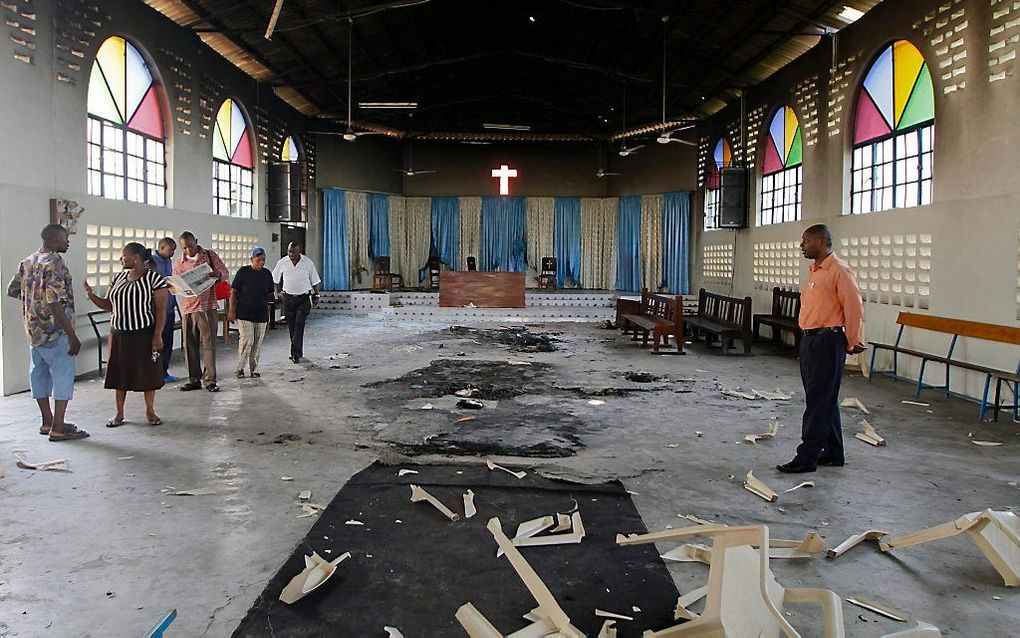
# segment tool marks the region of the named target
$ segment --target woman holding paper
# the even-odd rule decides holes
[[[116,391],[116,416],[108,421],[107,427],[118,427],[125,423],[124,406],[128,391],[143,392],[146,406],[146,419],[152,426],[161,425],[162,421],[154,411],[155,391],[165,385],[161,358],[163,349],[162,334],[169,294],[166,280],[158,273],[145,267],[145,262],[151,258],[151,252],[140,244],[133,242],[124,246],[120,260],[124,270],[113,278],[105,297],[97,296],[86,281],[85,292],[97,307],[112,312],[108,363],[105,387]]]

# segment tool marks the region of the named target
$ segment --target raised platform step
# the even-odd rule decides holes
[[[447,322],[456,321],[509,321],[525,323],[531,321],[545,321],[549,322],[562,321],[593,322],[611,320],[615,317],[615,310],[610,308],[583,307],[565,308],[541,308],[537,307],[518,309],[414,307],[390,307],[379,314],[371,315],[382,320],[396,321],[405,320],[430,320]]]

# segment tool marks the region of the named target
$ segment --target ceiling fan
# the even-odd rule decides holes
[[[622,173],[612,172],[607,172],[603,164],[603,159],[602,150],[600,147],[599,152],[599,167],[595,175],[599,180],[608,176],[620,176]]]
[[[626,157],[636,153],[645,147],[645,144],[639,144],[634,146],[628,147],[625,144],[620,147],[618,151],[618,155],[622,157]]]
[[[666,82],[667,26],[668,16],[662,17],[663,31],[662,72],[662,124],[665,128],[666,120]],[[693,124],[669,131],[662,131],[656,140],[660,144],[664,145],[674,142],[695,146],[698,143],[690,141],[672,137],[673,134],[693,128]]]
[[[694,141],[682,139],[675,137],[671,137],[675,134],[694,128],[693,126],[686,126],[674,130],[662,132],[656,140],[659,144],[668,144],[672,142],[680,143],[692,146],[697,146],[697,143]]]
[[[405,169],[395,169],[402,173],[404,176],[411,177],[420,175],[433,174],[439,171],[435,169],[417,170],[413,169],[413,142],[410,142],[408,146],[408,167]]]

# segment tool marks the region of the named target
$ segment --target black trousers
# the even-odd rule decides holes
[[[173,349],[173,338],[175,330],[174,326],[176,315],[172,311],[167,313],[166,320],[162,333],[162,338],[164,345],[163,351],[161,356],[164,376],[168,373]]]
[[[805,394],[806,407],[803,418],[801,443],[798,447],[795,462],[814,467],[822,455],[831,461],[845,461],[839,405],[839,389],[847,354],[847,342],[844,332],[804,335],[800,347],[800,365]]]
[[[303,340],[306,321],[311,308],[311,294],[297,295],[298,296],[284,294],[284,311],[291,341],[291,358],[299,358],[303,357]]]

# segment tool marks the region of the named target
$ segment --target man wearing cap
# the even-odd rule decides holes
[[[232,283],[228,309],[228,319],[230,323],[238,322],[240,335],[238,360],[236,368],[236,377],[245,378],[245,364],[247,363],[252,377],[261,377],[257,370],[262,342],[269,322],[269,303],[274,294],[274,286],[273,277],[269,270],[265,269],[266,253],[262,247],[255,247],[251,252],[251,265],[241,267],[236,273]]]

